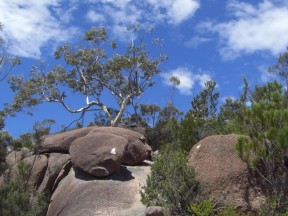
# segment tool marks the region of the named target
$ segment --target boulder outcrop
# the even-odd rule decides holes
[[[127,140],[121,136],[113,134],[101,133],[92,133],[84,137],[78,139],[73,142],[70,148],[71,161],[74,166],[78,167],[86,172],[95,176],[101,177],[110,175],[115,172],[120,168],[125,150],[127,146]]]
[[[7,155],[5,159],[6,163],[8,166],[8,168],[10,168],[14,166],[17,162],[28,156],[29,152],[29,149],[25,148],[23,148],[19,151],[13,151]]]
[[[52,195],[47,215],[69,216],[73,215],[86,216],[92,215],[127,216],[127,215],[144,216],[146,208],[141,202],[140,191],[142,186],[146,184],[146,180],[147,176],[150,172],[150,161],[143,162],[151,153],[151,148],[146,144],[144,136],[141,133],[122,128],[102,127],[90,127],[43,137],[40,154],[28,157],[22,160],[32,166],[31,174],[28,183],[34,187],[39,192],[47,192]],[[11,169],[6,172],[7,176],[13,181],[17,178],[18,168],[18,161],[21,160],[20,153],[14,152],[12,156],[9,156]],[[0,176],[0,185],[5,184],[5,175]]]
[[[70,159],[70,155],[68,154],[54,153],[50,153],[48,156],[48,162],[45,174],[43,180],[40,185],[38,189],[38,192],[45,192],[51,194],[52,194],[52,190],[55,182],[59,174],[63,167]]]
[[[117,127],[97,127],[91,131],[90,134],[106,134],[112,136],[119,136],[125,138],[127,145],[123,156],[122,164],[129,165],[136,165],[140,163],[146,159],[151,155],[151,149],[149,145],[146,142],[144,135],[138,132],[123,128]]]
[[[150,151],[149,146],[145,143],[145,139],[143,135],[137,132],[122,128],[106,127],[92,127],[93,129],[85,136],[74,140],[71,145],[69,151],[71,158],[72,164],[88,173],[98,177],[102,177],[110,175],[118,170],[122,164],[129,165],[136,165],[147,159]]]
[[[72,142],[77,139],[87,135],[93,128],[94,127],[86,127],[88,128],[83,128],[71,131],[61,133],[50,135],[43,137],[43,141],[41,144],[41,152],[52,152],[65,153],[69,153],[69,149]]]
[[[243,212],[255,211],[260,210],[262,205],[265,204],[265,196],[254,174],[240,158],[236,152],[235,147],[239,136],[235,135],[219,135],[208,137],[196,144],[191,150],[189,156],[189,165],[195,168],[198,179],[205,185],[204,194],[214,199],[219,206],[230,204],[232,204],[239,210]]]
[[[150,166],[144,163],[140,166],[121,166],[120,170],[108,177],[100,179],[90,175],[77,168],[72,168],[67,176],[59,183],[58,187],[52,196],[50,205],[49,206],[47,216],[52,216],[56,215],[61,216],[83,216],[81,215],[90,216],[98,215],[105,216],[144,216],[146,208],[140,201],[140,195],[139,191],[146,182],[146,178],[150,171]]]
[[[136,216],[165,215],[165,209],[158,207],[146,208],[140,201],[140,194],[141,186],[145,185],[147,176],[150,172],[150,162],[144,161],[151,153],[151,148],[146,144],[144,136],[140,133],[123,128],[101,127],[91,127],[54,135],[46,136],[42,144],[42,154],[25,158],[23,161],[32,165],[31,175],[28,183],[40,192],[45,191],[52,194],[47,216],[83,216],[97,215],[106,216],[122,216],[131,215]],[[237,209],[243,212],[258,212],[266,201],[265,191],[261,187],[255,175],[247,165],[241,160],[236,152],[235,148],[239,135],[218,135],[205,138],[192,148],[189,155],[189,165],[195,169],[198,180],[204,185],[203,193],[214,200],[219,207],[232,203]],[[18,170],[16,161],[20,160],[20,154],[15,152],[6,158],[12,168],[0,177],[0,185],[5,184],[5,175],[9,175],[12,180],[16,178]]]

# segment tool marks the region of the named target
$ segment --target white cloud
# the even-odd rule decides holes
[[[261,74],[260,78],[261,82],[266,83],[274,80],[278,78],[277,77],[276,75],[271,73],[268,71],[268,67],[266,66],[259,66],[258,69],[259,70]]]
[[[205,88],[205,84],[207,81],[211,81],[212,80],[210,76],[206,74],[199,74],[195,75],[195,78],[199,83],[202,88]],[[218,87],[218,85],[215,86]]]
[[[167,1],[172,5],[170,5],[166,8],[169,22],[177,25],[193,16],[195,12],[200,6],[199,2],[198,1],[190,0],[169,0],[171,1]]]
[[[203,88],[205,87],[204,83],[209,80],[212,80],[210,76],[206,74],[195,74],[187,68],[181,67],[180,67],[163,74],[162,75],[164,84],[167,85],[172,86],[172,83],[170,82],[170,78],[173,76],[177,77],[180,81],[180,84],[175,87],[179,90],[180,94],[186,95],[190,95],[192,94],[192,90],[195,84],[196,83],[197,83]]]
[[[92,22],[104,22],[105,20],[105,16],[101,14],[99,14],[92,10],[89,10],[86,15],[86,18]]]
[[[178,25],[182,23],[192,17],[200,6],[199,0],[151,0],[143,1],[121,0],[88,0],[88,2],[94,6],[93,12],[92,14],[92,10],[88,10],[86,17],[93,23],[98,22],[96,14],[105,16],[106,21],[112,24],[112,29],[118,28],[122,28],[140,21],[143,23],[152,25],[160,23],[166,23],[174,25]],[[125,37],[125,35],[120,35],[120,37]]]
[[[200,5],[198,0],[151,0],[143,1],[121,0],[84,0],[80,4],[78,0],[31,0],[27,1],[19,0],[0,0],[0,5],[1,11],[0,16],[0,20],[4,25],[4,31],[0,34],[10,45],[10,53],[21,57],[40,58],[44,48],[54,48],[61,43],[73,38],[80,29],[72,26],[76,18],[81,19],[83,18],[90,21],[94,24],[99,24],[108,26],[115,36],[122,40],[128,39],[126,27],[139,21],[144,24],[155,25],[161,23],[176,25],[180,24],[192,17]],[[83,9],[88,8],[83,16]]]
[[[34,0],[27,1],[17,0],[11,0],[7,1],[0,1],[0,5],[1,11],[0,16],[0,20],[4,25],[3,37],[9,44],[9,53],[23,57],[28,57],[37,58],[41,57],[41,48],[42,48],[48,45],[54,46],[58,43],[66,40],[74,34],[75,29],[71,28],[65,28],[61,23],[71,19],[70,12],[66,13],[61,13],[60,2],[62,0],[40,0],[42,1]],[[56,16],[58,14],[64,14],[65,19],[61,21],[62,18]]]
[[[194,37],[193,37],[184,43],[185,46],[189,48],[196,48],[202,44],[211,41],[211,39],[206,37],[202,37],[196,36]]]
[[[232,59],[243,54],[249,54],[261,51],[269,51],[272,55],[277,55],[283,51],[288,44],[288,37],[284,37],[288,34],[288,5],[282,4],[280,5],[268,0],[264,0],[256,6],[246,3],[238,1],[231,1],[228,5],[229,12],[235,17],[232,21],[217,23],[208,22],[201,25],[202,29],[218,33],[220,37],[222,46],[220,53],[224,59]]]

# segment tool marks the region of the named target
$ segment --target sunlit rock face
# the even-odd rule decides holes
[[[243,212],[254,212],[260,210],[265,202],[264,192],[255,175],[240,158],[235,150],[235,146],[238,140],[239,136],[231,134],[233,135],[219,135],[207,137],[195,145],[191,150],[189,156],[189,165],[195,168],[198,180],[200,180],[204,185],[204,193],[216,201],[217,205],[221,206],[229,204],[233,204],[237,209]]]
[[[42,141],[40,154],[29,156],[23,159],[23,160],[31,165],[32,169],[29,184],[40,192],[45,192],[51,195],[51,198],[47,215],[71,216],[72,215],[103,215],[116,216],[137,215],[141,216],[145,215],[146,207],[141,203],[139,190],[145,185],[147,176],[150,172],[150,162],[145,160],[151,156],[151,149],[145,141],[143,134],[128,129],[111,127],[89,127],[43,137]],[[11,169],[7,170],[7,174],[12,180],[17,177],[17,163],[21,158],[17,157],[15,161],[10,159]],[[5,175],[0,176],[0,185],[5,185]]]

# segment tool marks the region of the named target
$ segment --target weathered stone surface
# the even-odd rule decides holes
[[[99,128],[95,128],[88,134],[101,134],[105,133],[113,135],[117,135],[122,137],[126,139],[128,144],[126,149],[122,163],[122,164],[129,165],[136,165],[140,163],[146,159],[150,156],[151,156],[151,150],[150,146],[146,143],[145,144],[145,139],[144,135],[138,132],[123,128],[117,127],[97,127]]]
[[[148,144],[144,143],[139,140],[128,140],[128,144],[125,150],[125,152],[122,164],[129,165],[136,165],[140,163],[151,156],[151,152],[152,152],[151,148]]]
[[[24,162],[31,165],[32,166],[31,173],[30,177],[29,178],[28,183],[37,189],[40,185],[43,179],[47,168],[48,162],[48,160],[46,156],[42,154],[40,155],[34,155],[23,159]],[[15,164],[12,168],[10,173],[10,177],[12,181],[17,179],[18,177],[19,170],[18,168],[18,164]]]
[[[90,133],[104,133],[102,132],[113,134],[119,135],[127,138],[132,137],[134,137],[136,139],[141,139],[141,137],[144,138],[143,134],[142,134],[138,132],[123,128],[119,127],[91,127],[92,129]]]
[[[165,210],[161,207],[157,206],[149,206],[151,207],[147,207],[145,214],[145,216],[165,216],[164,211]]]
[[[97,179],[97,178],[90,175],[77,168],[72,168],[67,176],[59,184],[51,199],[48,211],[47,216],[56,216],[54,215],[63,216],[93,216],[97,215],[106,216],[144,216],[146,207],[140,202],[140,195],[139,191],[146,182],[147,175],[150,173],[150,167],[147,163],[141,166],[134,166],[130,167],[122,166],[118,172],[106,178]]]
[[[94,127],[86,127],[88,128],[83,128],[57,134],[52,135],[48,135],[44,137],[43,136],[43,141],[41,145],[41,152],[49,152],[68,153],[69,151],[70,145],[71,145],[73,141],[79,138],[86,136]]]
[[[22,155],[21,151],[13,151],[7,155],[5,161],[6,159],[6,162],[9,168],[13,167],[16,163],[22,159]]]
[[[137,132],[141,134],[145,134],[146,128],[144,126],[134,125],[122,125],[119,127],[131,130]]]
[[[197,174],[197,178],[205,185],[204,193],[214,199],[218,205],[234,204],[236,208],[243,212],[254,211],[261,209],[261,207],[265,202],[265,197],[261,188],[257,183],[255,176],[243,161],[239,157],[236,152],[235,147],[239,136],[235,135],[220,135],[208,137],[196,144],[191,150],[189,156],[189,165],[195,168]]]
[[[22,148],[21,151],[13,151],[7,155],[5,159],[8,166],[8,168],[10,168],[14,166],[17,162],[24,158],[28,156],[29,151],[30,150],[26,148]]]
[[[56,179],[53,186],[52,191],[54,192],[58,186],[59,184],[62,180],[63,179],[67,176],[70,171],[71,167],[72,169],[72,164],[70,159],[65,165],[64,163],[64,165]]]
[[[41,184],[38,189],[39,192],[43,192],[44,191],[49,193],[50,195],[52,192],[53,186],[55,182],[55,181],[63,167],[70,159],[70,155],[68,154],[54,153],[50,153],[48,159],[48,165],[45,173],[44,178]]]
[[[122,161],[124,152],[127,146],[128,142],[124,137],[114,134],[104,133],[95,133],[93,132],[86,136],[78,139],[73,142],[70,148],[70,152],[72,164],[89,173],[95,176],[102,177],[107,176],[115,172],[120,168]]]

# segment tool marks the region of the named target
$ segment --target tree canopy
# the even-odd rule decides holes
[[[3,38],[0,37],[0,82],[4,80],[15,66],[21,63],[19,58],[10,56],[7,51],[8,48]],[[0,21],[0,31],[4,30],[3,29],[3,25]]]
[[[66,65],[60,64],[54,66],[50,71],[46,72],[42,67],[33,67],[28,80],[21,76],[14,76],[9,79],[10,86],[16,94],[13,103],[7,106],[6,110],[9,114],[22,111],[44,102],[60,103],[69,113],[81,113],[81,117],[88,111],[103,111],[112,126],[118,125],[125,110],[133,98],[141,96],[147,88],[153,86],[153,77],[160,72],[159,66],[166,58],[159,49],[160,54],[154,57],[150,55],[144,42],[144,38],[149,32],[136,25],[129,29],[135,34],[137,34],[137,39],[128,44],[124,53],[120,55],[117,51],[117,43],[109,39],[109,36],[104,28],[92,28],[84,34],[83,42],[76,46],[70,44],[66,44],[58,48],[55,53],[55,58]],[[116,115],[112,115],[108,106],[103,98],[103,92],[108,90],[113,95],[118,105]],[[72,94],[80,94],[84,98],[83,103],[80,107],[76,108],[68,106],[67,97]],[[154,39],[152,44],[161,46],[158,40]],[[65,94],[68,88],[71,93]]]

